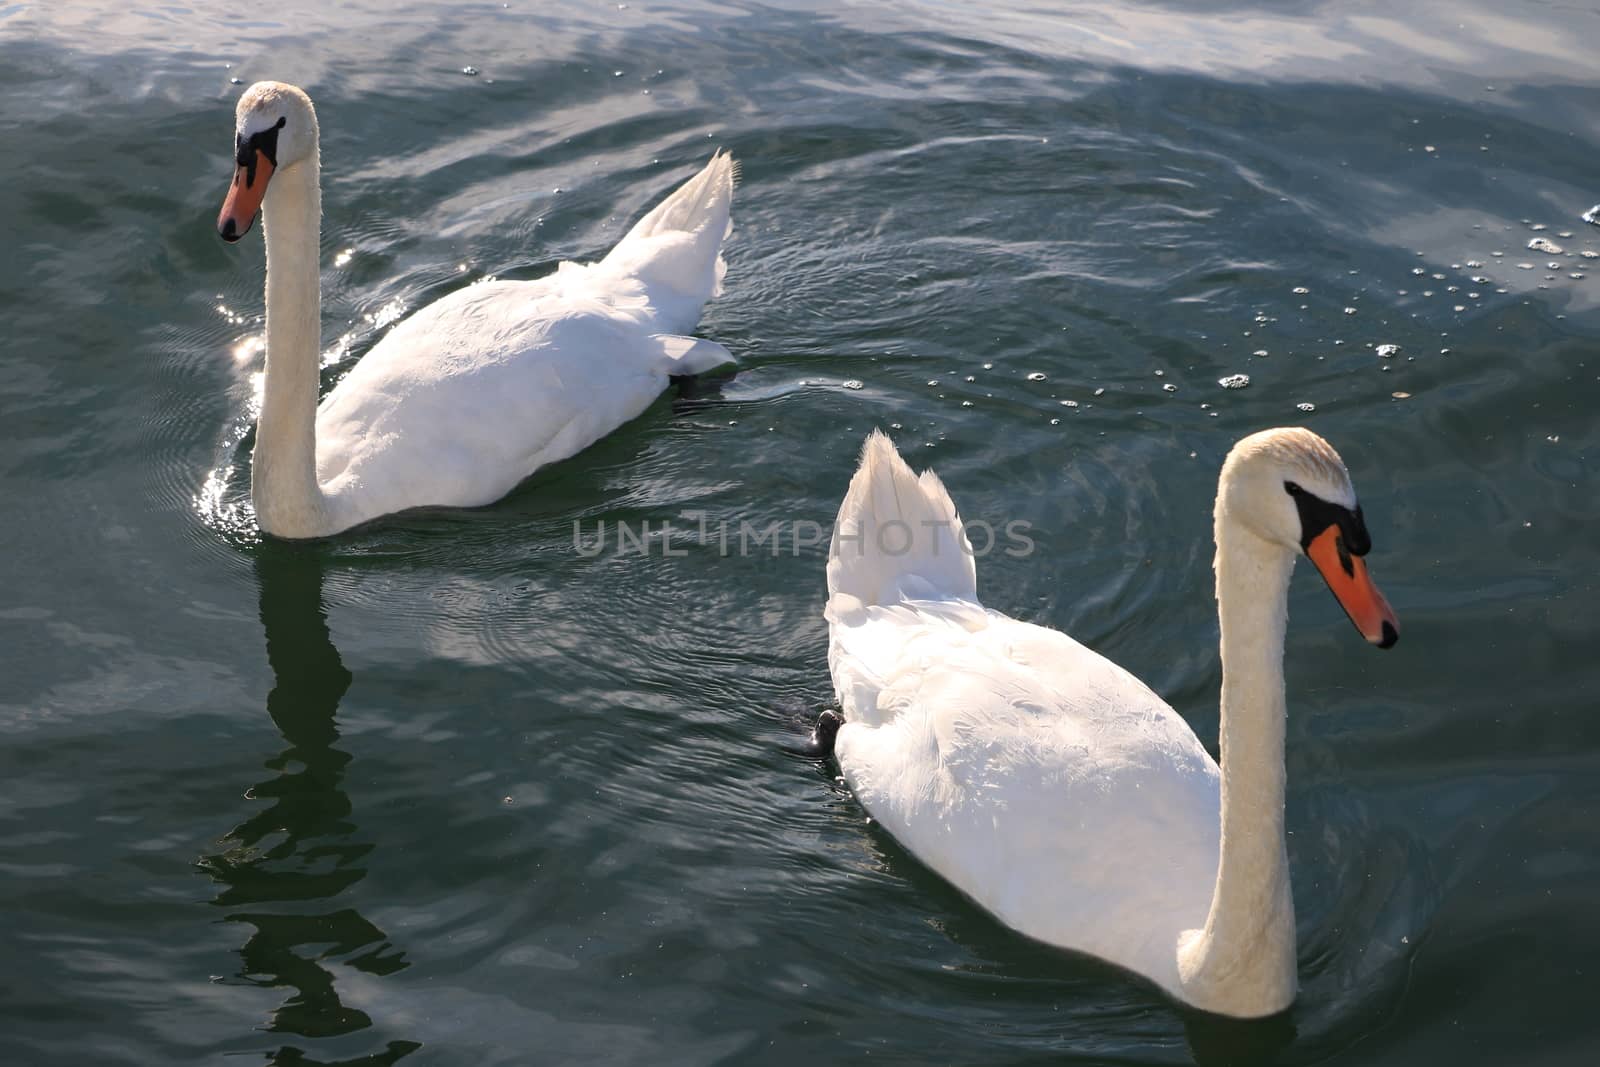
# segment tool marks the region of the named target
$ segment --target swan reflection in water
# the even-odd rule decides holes
[[[337,747],[336,712],[352,678],[333,643],[321,602],[322,564],[314,548],[266,543],[256,557],[260,610],[274,682],[266,707],[287,746],[264,764],[271,773],[244,794],[258,809],[221,839],[222,849],[199,862],[219,885],[213,904],[226,910],[225,920],[254,927],[241,949],[240,979],[256,985],[294,990],[262,1028],[270,1032],[312,1039],[336,1038],[372,1027],[369,1015],[341,1002],[328,961],[380,977],[407,967],[403,953],[392,945],[384,932],[350,906],[336,906],[337,898],[367,874],[362,861],[374,846],[362,841],[342,779],[351,755]],[[331,1063],[377,1067],[397,1061],[420,1046],[410,1041],[389,1041],[385,1047],[355,1058],[326,1061],[309,1058],[305,1050],[286,1044],[271,1055],[271,1063]]]

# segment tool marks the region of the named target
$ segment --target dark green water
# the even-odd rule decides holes
[[[1600,885],[1600,531],[1600,260],[1600,231],[1579,218],[1600,196],[1600,17],[1576,7],[1486,3],[907,5],[400,3],[147,6],[92,2],[0,6],[0,545],[0,1024],[7,1062],[32,1064],[277,1063],[1105,1063],[1578,1064],[1595,1062]],[[828,699],[821,548],[740,558],[679,532],[674,556],[575,552],[572,524],[830,522],[867,429],[889,427],[914,462],[935,464],[968,517],[1032,522],[1037,553],[980,562],[988,604],[1071,632],[1149,680],[1215,745],[1218,670],[1209,569],[1209,504],[1221,455],[1245,432],[1296,421],[1327,435],[1350,463],[1377,544],[1370,561],[1404,625],[1392,654],[1367,649],[1304,567],[1291,598],[1288,812],[1303,992],[1288,1020],[1249,1026],[1191,1017],[1110,968],[1024,942],[966,903],[871,826],[831,772],[785,752]],[[720,144],[744,161],[726,288],[700,327],[741,357],[738,372],[673,393],[602,444],[483,511],[412,514],[309,548],[259,543],[244,506],[262,280],[259,237],[226,248],[211,228],[229,173],[234,76],[298,81],[317,99],[325,134],[324,322],[330,384],[403,312],[486,274],[525,278],[600,252]]]

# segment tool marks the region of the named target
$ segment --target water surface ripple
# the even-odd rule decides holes
[[[1586,977],[1600,948],[1600,723],[1594,705],[1600,457],[1600,231],[1580,218],[1599,198],[1595,12],[1547,5],[1209,2],[1053,4],[460,3],[143,7],[87,2],[0,8],[0,224],[12,253],[0,261],[0,474],[8,561],[0,677],[0,1012],[16,1063],[156,1064],[243,1055],[276,1063],[1150,1063],[1580,1063],[1597,1038]],[[1294,421],[1326,434],[1351,465],[1377,543],[1371,561],[1406,629],[1394,654],[1372,655],[1308,574],[1292,590],[1288,813],[1303,992],[1289,1017],[1250,1026],[1193,1016],[1108,967],[1020,940],[978,911],[870,823],[832,774],[788,752],[830,694],[818,546],[722,554],[719,531],[831,520],[865,432],[883,426],[917,464],[935,464],[968,518],[1030,522],[1036,553],[981,561],[987,603],[1071,632],[1152,682],[1215,747],[1217,681],[1208,517],[1219,461],[1237,436]],[[743,161],[726,289],[700,327],[740,356],[737,372],[675,389],[624,430],[482,511],[409,513],[319,546],[263,544],[248,511],[248,459],[261,350],[260,241],[225,248],[212,234],[239,85],[266,76],[307,85],[325,126],[324,383],[329,388],[405,313],[484,276],[527,277],[603,253],[638,215],[722,145]],[[676,529],[644,553],[616,554],[616,524]]]

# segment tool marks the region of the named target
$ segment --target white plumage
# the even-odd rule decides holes
[[[1221,770],[1177,712],[1131,674],[1062,633],[985,609],[978,599],[973,556],[952,500],[934,473],[915,476],[882,433],[871,434],[837,519],[828,568],[829,665],[844,718],[832,746],[845,779],[870,814],[909,851],[1010,927],[1041,941],[1098,956],[1142,975],[1176,998],[1208,1010],[1242,1016],[1268,1015],[1289,1005],[1296,990],[1294,921],[1284,840],[1284,697],[1281,667],[1288,581],[1302,543],[1332,546],[1336,535],[1356,539],[1314,558],[1356,623],[1374,644],[1388,648],[1398,636],[1394,616],[1351,552],[1364,552],[1366,534],[1344,466],[1329,445],[1307,430],[1266,430],[1238,442],[1224,465],[1215,513],[1217,590],[1222,634]]]
[[[244,162],[219,224],[224,237],[236,241],[253,217],[250,194],[260,203],[267,234],[267,370],[253,466],[252,494],[263,531],[290,539],[329,535],[385,514],[424,505],[477,506],[495,501],[540,467],[569,457],[646,410],[674,375],[699,373],[732,359],[725,347],[689,336],[706,301],[718,293],[725,268],[719,249],[731,229],[730,206],[738,169],[729,154],[717,153],[701,171],[638,222],[602,261],[592,264],[562,263],[554,274],[532,281],[495,281],[469,286],[419,310],[384,336],[313,412],[320,331],[316,255],[320,212],[318,130],[310,99],[293,86],[260,82],[240,98],[237,130],[242,159],[267,134],[276,157],[247,172]]]
[[[735,169],[731,157],[719,153],[701,173],[632,230],[603,261],[590,265],[563,262],[554,274],[531,281],[493,281],[470,286],[429,305],[400,323],[373,348],[322,402],[317,415],[317,476],[330,498],[359,494],[363,512],[382,515],[421,503],[472,507],[496,501],[536,469],[571,456],[643,412],[667,386],[669,376],[699,373],[733,359],[726,349],[710,341],[681,336],[694,326],[704,302],[719,293],[723,268],[718,249],[726,232]]]
[[[834,748],[846,780],[871,815],[915,855],[1008,925],[1037,939],[1104,957],[1178,991],[1175,946],[1180,932],[1204,925],[1218,865],[1218,769],[1182,718],[1136,678],[1066,635],[985,609],[977,600],[974,562],[950,496],[932,471],[915,477],[883,434],[872,435],[840,511],[829,569],[830,666],[846,720]],[[880,550],[899,546],[901,529],[918,531],[920,539],[899,555]]]

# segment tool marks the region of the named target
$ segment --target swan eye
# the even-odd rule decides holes
[[[279,131],[286,126],[286,117],[281,117],[274,125],[258,131],[247,138],[243,133],[236,133],[236,161],[238,166],[248,168],[247,180],[251,185],[254,181],[255,154],[260,152],[275,168],[278,164],[277,146]]]
[[[1337,553],[1341,563],[1351,556],[1364,556],[1370,551],[1371,542],[1360,506],[1351,509],[1330,502],[1315,494],[1305,490],[1294,481],[1284,481],[1284,488],[1294,501],[1301,524],[1301,547],[1307,551],[1312,542],[1332,528],[1338,531]]]

